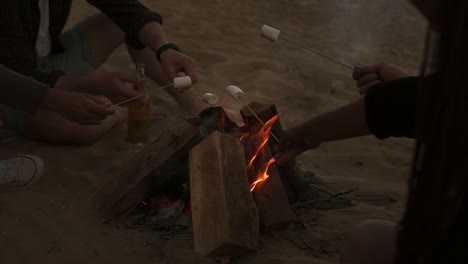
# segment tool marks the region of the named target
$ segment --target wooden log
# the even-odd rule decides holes
[[[299,200],[308,199],[301,196],[307,196],[306,191],[307,193],[306,187],[307,185],[302,173],[298,168],[296,160],[294,159],[283,165],[278,167],[279,174],[284,187],[287,193],[289,202],[292,204]],[[271,104],[263,104],[256,102],[251,102],[249,106],[260,118],[265,123],[279,113],[278,112],[275,105]],[[257,119],[247,107],[245,107],[241,110],[241,114],[247,127],[252,126],[261,126]],[[284,131],[280,121],[277,121],[272,128],[272,133],[279,138],[283,137]],[[270,137],[268,141],[272,155],[276,155],[274,150],[277,143],[273,137]]]
[[[227,134],[216,131],[190,151],[190,168],[192,212],[195,246],[196,252],[202,255],[219,256],[232,256],[241,255],[257,249],[259,241],[259,215],[250,191],[246,171],[244,149],[239,140]]]
[[[273,164],[269,167],[268,174],[269,176],[267,180],[257,185],[253,191],[253,195],[259,212],[261,225],[262,229],[267,230],[286,228],[290,223],[296,219],[288,200],[286,192],[284,188],[275,164]],[[257,178],[252,177],[252,174],[257,176],[262,170],[272,157],[270,150],[267,144],[262,151],[258,155],[252,169],[249,170],[249,176],[254,182]]]
[[[183,170],[187,168],[188,156],[189,151],[215,130],[224,130],[226,119],[221,120],[217,117],[225,115],[223,109],[219,107],[215,107],[206,112],[203,118],[199,118],[185,119],[178,122],[168,129],[157,139],[146,146],[120,168],[112,174],[102,190],[98,199],[100,203],[100,209],[108,218],[117,219],[130,213],[139,204],[157,191],[166,182],[174,175],[188,173]]]

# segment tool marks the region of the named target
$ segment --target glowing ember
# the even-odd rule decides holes
[[[271,129],[274,124],[279,118],[279,113],[264,124],[266,125],[262,127],[259,132],[254,135],[245,134],[240,138],[243,140],[250,136],[253,143],[256,147],[255,152],[252,156],[247,166],[247,170],[250,172],[253,171],[254,162],[257,158],[259,154],[264,148],[269,140],[270,134]],[[259,184],[265,181],[269,178],[268,171],[271,165],[276,161],[272,157],[267,163],[263,164],[261,169],[255,175],[253,178],[255,179],[251,185],[249,190],[253,191],[260,185]]]

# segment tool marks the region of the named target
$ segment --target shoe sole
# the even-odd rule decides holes
[[[30,181],[26,183],[22,186],[1,187],[0,188],[0,192],[14,192],[23,190],[35,184],[41,179],[43,174],[44,174],[44,162],[39,157],[31,155],[19,155],[15,157],[21,157],[29,159],[33,161],[35,165],[35,175]]]

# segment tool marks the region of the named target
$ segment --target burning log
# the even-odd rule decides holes
[[[195,246],[196,252],[202,255],[219,256],[234,256],[243,254],[257,249],[259,241],[259,215],[250,191],[246,170],[244,149],[239,139],[224,133],[215,132],[190,151],[190,167],[192,212]]]
[[[290,162],[277,168],[283,185],[287,193],[288,199],[291,205],[298,200],[307,200],[307,198],[303,198],[303,195],[307,197],[306,192],[306,182],[297,165],[295,160],[291,160]],[[249,106],[264,123],[278,115],[278,112],[275,105],[271,104],[268,105],[255,102],[249,103]],[[246,107],[240,110],[247,127],[255,126],[260,127],[259,123],[251,111]],[[279,121],[274,123],[271,130],[273,134],[280,138],[284,135],[284,129]],[[270,137],[268,143],[273,156],[275,154],[274,150],[277,143],[275,139]]]
[[[242,137],[242,142],[246,150],[246,156],[248,175],[251,183],[251,187],[259,212],[263,229],[284,228],[296,218],[289,203],[287,195],[274,162],[268,143],[271,128],[275,124],[280,115],[276,115],[266,122],[264,126],[258,126],[254,123],[248,123],[246,129],[248,134]]]
[[[268,170],[269,177],[263,182],[258,183],[252,191],[259,212],[261,224],[265,230],[285,228],[296,218],[288,201],[287,195],[284,189],[279,175],[278,170],[273,163]],[[272,158],[268,145],[259,154],[257,160],[267,165]]]

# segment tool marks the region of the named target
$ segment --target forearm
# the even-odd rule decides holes
[[[3,82],[0,91],[0,103],[5,104],[13,108],[31,113],[35,112],[39,106],[43,104],[48,92],[48,86],[30,78],[10,70],[5,67],[0,65],[0,78]]]
[[[205,103],[201,100],[200,96],[196,95],[193,89],[194,88],[191,88],[182,93],[180,93],[176,91],[171,87],[165,90],[175,99],[175,100],[178,104],[184,108],[184,110],[193,115],[197,115],[202,111],[207,108],[212,106]]]
[[[153,51],[157,50],[160,47],[168,42],[164,31],[161,25],[157,22],[152,22],[145,24],[139,33],[139,37],[140,41]]]
[[[129,46],[137,50],[140,50],[144,48],[146,43],[140,37],[140,33],[145,25],[156,23],[160,25],[163,23],[162,17],[158,14],[150,10],[136,0],[86,0],[91,4],[97,8],[111,19],[126,33],[126,41]],[[156,48],[151,45],[148,47]]]
[[[93,93],[92,87],[88,81],[87,81],[89,77],[87,76],[81,76],[79,77],[62,75],[56,82],[54,88],[64,91],[73,92],[89,93]]]
[[[319,141],[319,143],[341,140],[357,137],[369,135],[371,134],[366,123],[365,106],[364,98],[359,99],[359,100],[335,110],[318,116],[311,119],[304,124],[307,134],[304,136],[312,141]]]

